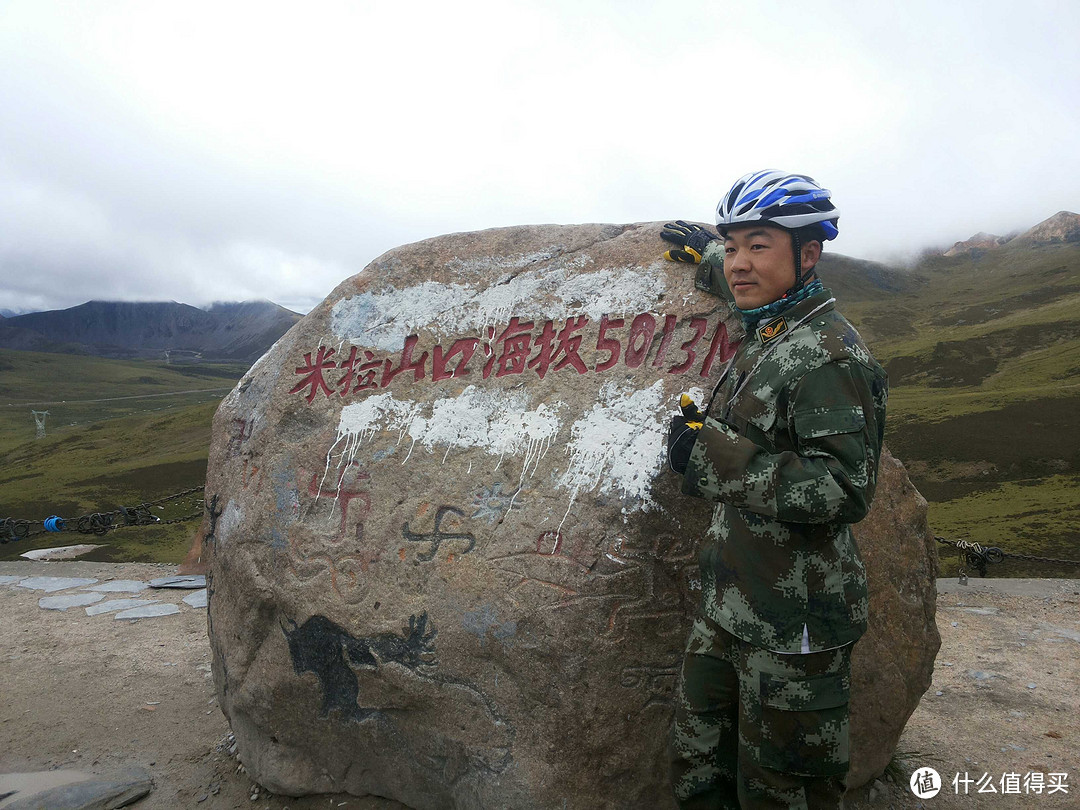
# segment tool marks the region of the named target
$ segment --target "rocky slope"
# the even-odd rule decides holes
[[[1080,216],[1072,212],[1063,210],[1019,235],[1003,236],[980,232],[966,240],[956,242],[953,247],[942,254],[947,257],[976,254],[1011,244],[1030,246],[1056,244],[1070,242],[1080,242]]]

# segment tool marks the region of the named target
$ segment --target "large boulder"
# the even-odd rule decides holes
[[[937,544],[927,522],[927,503],[914,487],[903,466],[886,448],[880,461],[877,489],[870,514],[853,529],[867,569],[869,590],[869,629],[854,647],[852,665],[851,770],[848,777],[849,786],[859,787],[884,771],[895,751],[901,732],[932,679],[934,659],[941,644],[935,620],[936,608]]]
[[[682,646],[700,596],[695,553],[711,515],[710,505],[680,495],[677,476],[665,471],[664,438],[680,392],[690,390],[703,401],[742,331],[721,301],[694,289],[691,269],[660,260],[659,224],[523,227],[446,236],[392,250],[337,288],[257,362],[216,413],[207,482],[210,510],[203,529],[210,566],[209,622],[217,690],[249,772],[272,791],[291,795],[336,791],[387,796],[414,808],[670,808],[665,749]],[[873,707],[856,725],[855,772],[866,777],[883,766],[881,745],[894,743],[924,688],[937,641],[933,623],[933,550],[906,516],[919,510],[917,494],[890,472],[878,493],[878,532],[860,531],[881,613],[873,613],[861,669],[889,664],[880,678],[858,674],[856,704]]]

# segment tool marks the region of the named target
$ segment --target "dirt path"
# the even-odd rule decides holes
[[[970,580],[969,586],[960,586],[953,580],[940,580],[937,621],[942,638],[933,683],[909,722],[898,747],[910,769],[932,767],[943,777],[944,786],[938,796],[919,801],[906,785],[888,785],[875,801],[867,801],[866,792],[848,806],[858,808],[1073,808],[1080,807],[1080,580]],[[1052,773],[1066,773],[1067,791],[1032,793],[1030,773],[1041,773],[1047,786]],[[973,781],[963,794],[965,776]],[[988,791],[991,780],[997,793],[981,792]],[[1006,775],[1017,774],[1017,785]]]
[[[401,810],[399,803],[372,798],[360,799],[346,795],[294,798],[271,796],[260,789],[258,800],[251,801],[253,783],[230,753],[229,727],[216,702],[211,678],[205,609],[192,608],[181,600],[192,591],[164,590],[109,594],[105,598],[138,596],[178,605],[178,614],[128,621],[115,619],[111,612],[88,617],[83,606],[62,611],[41,609],[38,600],[79,589],[50,593],[22,588],[9,582],[0,586],[0,683],[0,773],[65,768],[109,775],[133,764],[149,770],[156,785],[151,794],[133,806],[141,810],[176,810],[180,808],[233,808],[310,810],[343,807],[352,810]],[[175,566],[73,562],[0,562],[0,578],[41,576],[146,581],[175,574]]]
[[[0,680],[5,694],[0,706],[0,772],[71,768],[107,774],[135,764],[152,772],[156,789],[135,806],[142,810],[202,808],[401,810],[402,806],[387,800],[339,795],[295,799],[259,793],[253,802],[253,784],[230,753],[229,728],[214,698],[204,610],[182,602],[187,591],[153,591],[151,598],[179,606],[176,614],[132,621],[116,620],[111,612],[88,616],[82,606],[60,611],[41,609],[39,599],[56,594],[20,587],[8,579],[43,576],[144,581],[173,574],[174,567],[137,564],[0,562]],[[940,582],[938,623],[943,639],[933,683],[901,739],[900,752],[908,752],[909,767],[933,767],[944,777],[945,787],[938,796],[919,801],[906,786],[883,781],[872,797],[865,788],[847,802],[853,808],[1074,808],[1080,800],[1080,580],[975,580],[966,588]],[[1068,793],[1023,794],[1025,775],[1065,773]],[[955,793],[952,778],[965,772],[976,781],[989,774],[999,792],[980,794],[974,780],[966,797]],[[1020,795],[1002,795],[1002,778],[1018,773]]]

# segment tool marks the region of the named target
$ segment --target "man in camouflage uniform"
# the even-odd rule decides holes
[[[827,192],[806,176],[761,171],[741,178],[718,206],[719,241],[708,230],[681,222],[666,227],[663,237],[680,246],[664,255],[671,260],[698,262],[697,286],[725,297],[742,317],[747,333],[703,415],[684,397],[684,415],[673,420],[668,452],[672,469],[684,475],[682,492],[717,503],[708,539],[700,553],[704,614],[693,624],[683,664],[672,744],[672,777],[681,808],[839,808],[848,766],[848,726],[851,648],[867,627],[866,573],[850,528],[870,510],[884,428],[888,380],[855,330],[834,307],[835,299],[813,274],[824,240],[835,237],[838,214]]]

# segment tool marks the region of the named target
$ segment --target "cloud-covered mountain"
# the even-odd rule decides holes
[[[957,242],[942,255],[949,257],[987,251],[1009,244],[1021,245],[1026,244],[1031,246],[1080,241],[1080,216],[1070,211],[1060,211],[1019,235],[999,236],[983,232],[978,233],[966,240]]]
[[[7,318],[0,322],[0,347],[22,350],[87,354],[109,357],[161,357],[166,351],[200,355],[204,359],[224,359],[253,362],[299,319],[300,315],[268,301],[216,304],[206,310],[175,302],[125,302],[91,301],[68,309],[33,313]]]

